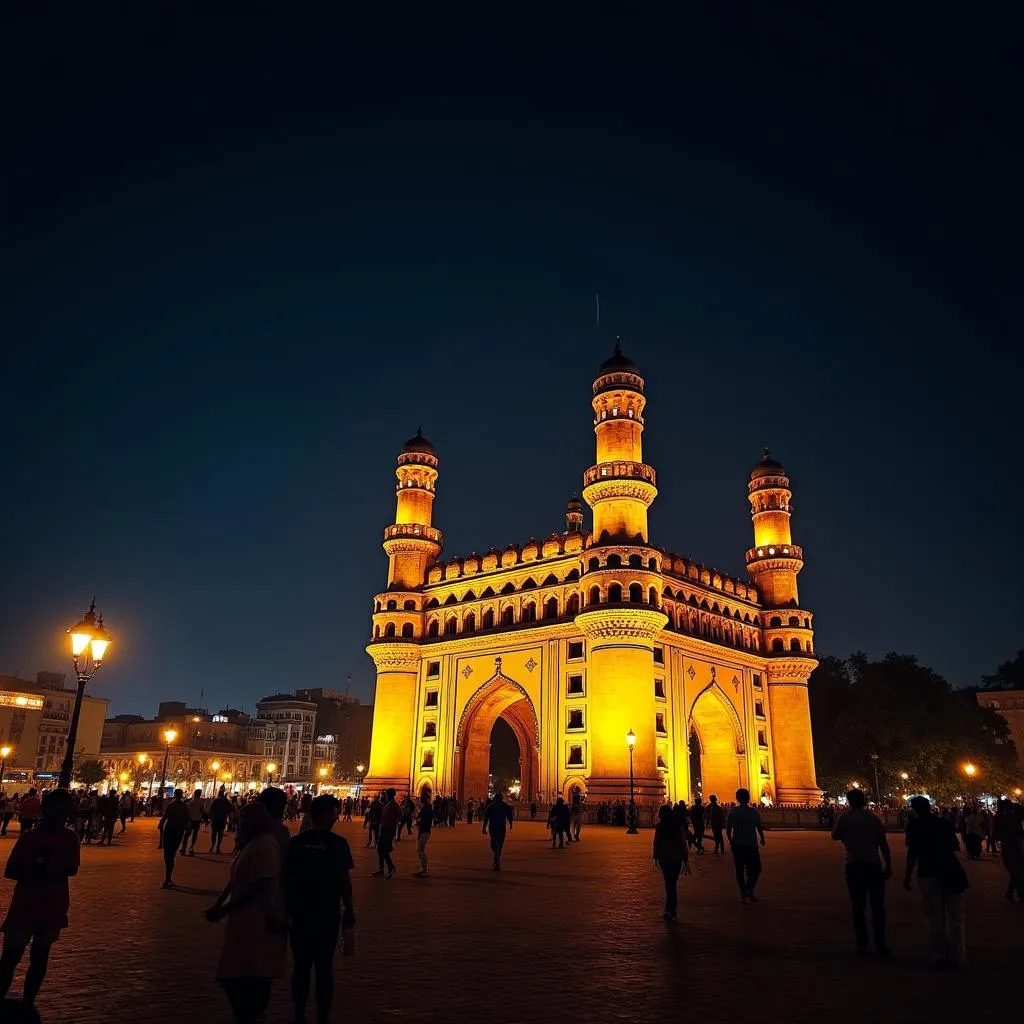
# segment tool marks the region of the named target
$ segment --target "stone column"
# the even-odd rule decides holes
[[[633,607],[595,608],[581,613],[574,620],[586,637],[587,649],[586,683],[589,719],[586,723],[588,769],[588,797],[593,800],[628,800],[630,791],[629,752],[625,734],[632,729],[636,737],[633,753],[634,784],[637,803],[661,801],[665,785],[657,768],[654,696],[653,642],[667,623],[667,615],[650,605]]]
[[[808,690],[808,678],[817,663],[811,658],[788,659],[769,659],[767,663],[767,690],[771,713],[771,741],[774,754],[774,769],[776,784],[776,800],[780,803],[817,803],[822,795],[816,781]]]
[[[366,650],[375,661],[377,672],[370,757],[364,789],[371,797],[379,790],[394,787],[400,793],[409,792],[414,782],[416,743],[415,734],[420,656],[420,648],[415,643],[371,643]]]

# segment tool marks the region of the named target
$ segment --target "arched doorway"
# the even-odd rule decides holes
[[[743,738],[736,713],[728,698],[714,687],[710,687],[698,697],[691,710],[689,756],[690,760],[691,800],[699,794],[706,803],[709,795],[716,794],[720,802],[727,803],[733,801],[736,788],[746,785]]]
[[[536,793],[539,777],[539,739],[537,719],[533,704],[520,685],[499,673],[478,690],[466,705],[459,727],[455,758],[455,777],[458,797],[462,800],[470,798],[478,801],[488,796],[488,778],[491,767],[491,736],[499,717],[511,729],[519,750],[518,778],[523,796]]]

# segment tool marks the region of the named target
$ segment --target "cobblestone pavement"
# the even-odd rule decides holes
[[[539,824],[523,822],[510,834],[501,875],[491,872],[487,842],[476,825],[436,831],[430,843],[431,877],[414,879],[415,844],[405,841],[397,849],[398,876],[392,880],[369,877],[376,860],[358,823],[338,826],[352,843],[358,870],[354,878],[359,924],[357,958],[336,961],[338,1021],[394,1022],[483,1020],[503,1024],[564,1016],[578,1022],[751,1019],[786,1022],[865,1019],[965,1019],[980,1006],[978,988],[1014,976],[1024,949],[1024,911],[1003,901],[1004,870],[994,856],[968,866],[968,971],[956,978],[929,971],[924,923],[915,897],[891,882],[888,894],[894,964],[854,960],[839,847],[819,832],[769,832],[758,905],[739,905],[728,858],[700,857],[693,876],[680,881],[680,923],[673,928],[661,922],[662,885],[650,859],[651,832],[629,838],[617,829],[592,827],[572,849],[552,850]],[[84,847],[82,873],[73,881],[71,926],[55,948],[39,1007],[45,1023],[85,1024],[132,1018],[151,1024],[201,1018],[207,1024],[229,1019],[225,1002],[212,977],[222,932],[199,917],[227,878],[229,856],[179,859],[178,891],[164,892],[154,821],[140,818],[112,848]],[[277,981],[269,1024],[290,1022],[286,980]],[[12,882],[1,881],[0,900],[6,908]],[[11,836],[0,840],[0,859],[6,860]],[[897,875],[902,870],[903,851],[896,850]]]

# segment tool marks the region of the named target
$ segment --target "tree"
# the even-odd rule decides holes
[[[878,787],[882,796],[925,790],[945,803],[966,792],[963,765],[970,760],[978,769],[976,785],[990,792],[1006,792],[1013,784],[1017,756],[1005,721],[989,709],[981,707],[972,694],[952,689],[947,681],[909,655],[891,653],[879,661],[871,661],[863,654],[854,654],[847,660],[825,657],[808,681],[819,781],[832,794],[844,793],[854,780],[874,794],[876,765],[871,756],[877,755]]]
[[[93,759],[84,761],[79,765],[76,774],[78,780],[88,788],[96,785],[107,777],[107,771],[103,764],[98,760]]]
[[[1015,659],[999,665],[994,675],[982,676],[983,688],[991,690],[1009,690],[1024,689],[1024,648],[1017,652]]]

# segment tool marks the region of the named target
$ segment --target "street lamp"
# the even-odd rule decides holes
[[[875,782],[875,800],[876,804],[881,804],[881,797],[878,778],[878,767],[879,755],[873,752],[870,756],[873,766]]]
[[[328,774],[328,768],[325,766],[321,766],[318,773],[320,781],[318,784],[317,792],[319,793],[319,785],[323,784],[323,782],[326,778]]]
[[[268,778],[268,786],[273,786],[273,775],[277,769],[277,763],[271,762],[266,765],[266,770]]]
[[[146,754],[140,753],[137,757],[136,761],[137,765],[136,774],[136,788],[141,789],[141,783],[139,779],[144,770],[146,765],[150,761]]]
[[[356,767],[357,774],[358,776],[357,799],[361,799],[362,795],[363,781],[365,770],[365,766],[363,763],[359,763]]]
[[[221,764],[218,760],[215,760],[209,765],[213,775],[213,790],[211,795],[215,798],[217,795],[217,774],[220,770]]]
[[[977,771],[976,767],[973,763],[968,762],[964,766],[963,770],[967,776],[972,778],[976,775]]]
[[[90,678],[100,669],[107,649],[111,642],[111,638],[104,628],[102,615],[96,616],[94,598],[89,609],[78,624],[68,630],[74,667],[77,679],[77,692],[67,738],[66,751],[58,781],[58,788],[70,789],[73,768],[74,752],[85,687]]]
[[[2,792],[3,780],[6,769],[6,763],[14,748],[8,745],[0,746],[0,792]]]
[[[162,778],[160,790],[160,797],[163,801],[165,794],[168,762],[170,747],[177,736],[177,730],[171,728],[163,730],[162,737],[165,742],[165,756],[163,761]]]
[[[627,834],[638,834],[634,787],[634,748],[636,740],[635,734],[631,728],[626,735],[626,741],[629,753],[630,781],[629,826],[627,829]]]

